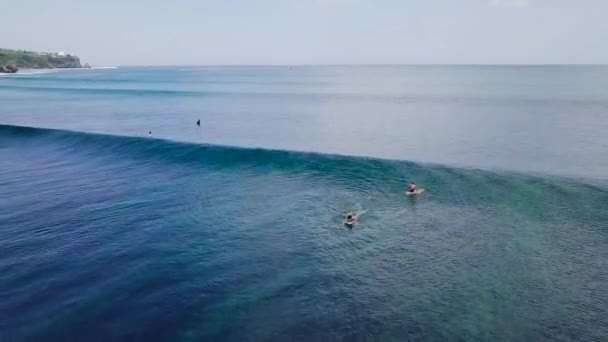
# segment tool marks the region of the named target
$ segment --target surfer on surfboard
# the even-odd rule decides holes
[[[353,228],[356,223],[358,223],[359,218],[368,211],[365,209],[363,210],[350,212],[344,215],[345,219],[344,220],[344,225],[348,227],[349,228]]]
[[[409,195],[414,195],[421,194],[424,190],[417,187],[416,183],[414,181],[410,181],[410,182],[408,185],[408,187],[406,193]]]
[[[344,223],[347,227],[351,227],[352,228],[357,221],[358,219],[359,214],[355,212],[351,212],[351,213],[346,214],[346,219],[345,217]]]

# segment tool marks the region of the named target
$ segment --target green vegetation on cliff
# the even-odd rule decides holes
[[[69,54],[59,53],[54,53],[36,52],[20,50],[0,49],[0,68],[7,66],[13,65],[19,68],[31,69],[48,68],[81,68],[82,66],[78,57]]]

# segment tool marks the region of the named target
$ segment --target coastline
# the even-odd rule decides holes
[[[114,69],[118,69],[118,66],[100,66],[102,67],[79,68],[52,68],[30,69],[21,69],[15,73],[0,73],[0,76],[5,76],[26,75],[46,74],[66,71],[74,71],[93,70],[97,69],[101,70]]]

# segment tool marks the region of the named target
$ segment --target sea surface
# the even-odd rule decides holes
[[[334,341],[606,341],[608,337],[608,66],[310,66],[252,67],[129,67],[113,69],[70,70],[0,76],[0,341]],[[343,215],[353,210],[364,213],[352,229],[343,226]],[[414,179],[425,192],[417,197],[404,196],[407,181]]]

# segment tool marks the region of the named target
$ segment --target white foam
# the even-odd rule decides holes
[[[57,72],[56,69],[22,69],[24,70],[20,70],[16,73],[0,73],[0,76],[13,76],[28,75],[45,74],[50,73]]]
[[[119,67],[113,66],[100,66],[102,67],[80,68],[65,68],[43,69],[22,69],[15,73],[0,73],[0,76],[10,76],[31,75],[44,74],[61,72],[72,71],[86,70],[99,69],[116,69]]]

